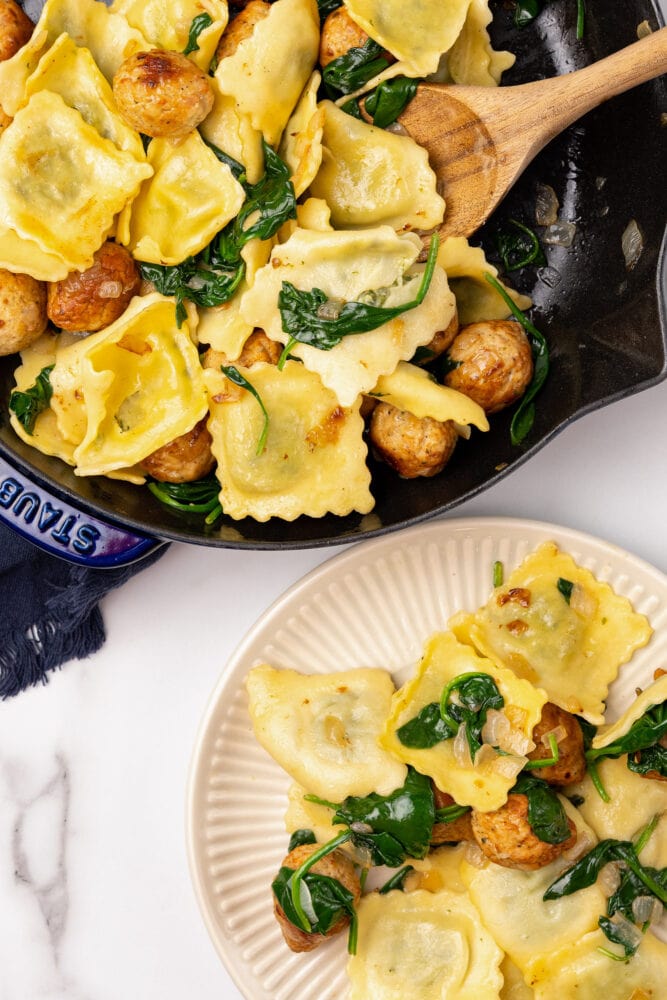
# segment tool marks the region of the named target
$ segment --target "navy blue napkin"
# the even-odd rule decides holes
[[[0,524],[0,699],[11,697],[30,686],[47,682],[49,672],[70,660],[86,658],[99,649],[105,641],[105,630],[99,602],[103,596],[157,560],[169,546],[162,546],[131,565],[112,569],[94,569],[66,562],[44,552],[7,527]]]

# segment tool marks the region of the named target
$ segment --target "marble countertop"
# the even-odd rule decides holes
[[[67,664],[46,687],[30,690],[0,708],[0,1000],[240,1000],[241,996],[216,955],[200,915],[188,871],[185,840],[185,794],[188,770],[199,724],[211,691],[232,652],[261,613],[293,582],[341,549],[273,553],[224,551],[173,544],[164,557],[102,602],[108,640],[99,653],[87,660]],[[580,419],[502,483],[456,509],[450,516],[503,515],[549,521],[582,530],[618,544],[667,572],[667,535],[664,511],[667,492],[667,382]]]

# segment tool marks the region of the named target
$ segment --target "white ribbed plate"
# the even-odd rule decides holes
[[[619,548],[573,530],[532,521],[479,518],[432,522],[354,546],[314,570],[291,588],[262,615],[229,662],[215,690],[201,727],[190,774],[188,805],[188,844],[192,877],[207,927],[222,959],[246,1000],[341,1000],[347,994],[345,934],[309,954],[297,955],[288,951],[273,915],[270,884],[288,847],[283,821],[289,780],[254,739],[247,715],[244,679],[250,667],[264,661],[306,672],[327,672],[361,666],[388,667],[398,685],[404,681],[420,657],[424,641],[457,610],[474,610],[486,601],[492,588],[493,561],[502,561],[506,575],[542,541],[553,540],[648,617],[656,633],[647,647],[637,652],[614,685],[609,701],[610,719],[631,699],[635,686],[648,684],[656,667],[667,663],[667,576]]]

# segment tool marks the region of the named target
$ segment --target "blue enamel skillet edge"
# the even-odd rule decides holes
[[[339,545],[390,532],[450,510],[512,473],[569,424],[589,412],[654,385],[667,378],[667,126],[667,80],[663,77],[614,99],[594,111],[553,141],[537,158],[473,242],[481,244],[494,262],[495,235],[510,218],[533,221],[537,184],[552,185],[561,205],[560,215],[576,224],[573,247],[546,246],[547,267],[517,271],[506,279],[534,300],[532,319],[549,341],[552,371],[537,401],[536,424],[522,447],[511,446],[509,432],[510,412],[493,417],[491,431],[460,444],[445,473],[432,479],[401,480],[386,467],[370,460],[376,506],[371,515],[261,522],[224,518],[208,528],[201,517],[179,515],[160,504],[146,488],[103,478],[77,478],[65,463],[34,451],[17,438],[8,422],[8,402],[18,357],[0,359],[0,519],[44,549],[71,561],[102,568],[131,563],[168,540],[218,547],[271,550]],[[584,39],[576,39],[576,0],[550,0],[537,20],[522,30],[514,28],[511,9],[502,2],[494,3],[493,42],[516,53],[516,64],[502,79],[508,85],[575,70],[635,41],[637,25],[646,19],[654,28],[665,24],[664,9],[649,0],[610,5],[603,0],[587,0]],[[635,266],[628,270],[621,248],[622,233],[633,218],[642,232],[643,250]],[[35,18],[34,3],[27,10]]]

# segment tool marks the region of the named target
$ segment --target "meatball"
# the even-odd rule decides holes
[[[229,24],[221,37],[216,50],[216,56],[218,62],[225,58],[232,56],[236,51],[240,43],[252,35],[256,24],[265,19],[271,11],[271,4],[262,0],[250,0],[245,6]]]
[[[207,418],[203,418],[189,431],[153,452],[140,463],[143,470],[155,479],[162,482],[178,483],[191,482],[203,478],[211,472],[215,464],[215,459],[211,451],[212,439],[206,425]]]
[[[574,823],[568,819],[571,836],[560,844],[553,844],[542,841],[534,833],[528,821],[528,799],[524,794],[510,793],[506,803],[498,810],[487,812],[472,811],[471,822],[473,835],[484,855],[500,866],[528,871],[539,869],[550,863],[574,845],[577,835]]]
[[[138,269],[130,253],[120,245],[107,241],[94,255],[93,264],[84,271],[71,273],[63,280],[49,284],[47,290],[47,314],[52,323],[61,329],[74,332],[97,331],[111,324],[124,312],[131,298],[139,292],[141,279]]]
[[[362,47],[369,39],[368,35],[350,16],[345,7],[341,6],[329,14],[322,25],[319,55],[319,63],[323,68],[329,63],[345,54],[352,48]]]
[[[533,730],[532,739],[538,746],[526,756],[533,761],[551,757],[551,748],[542,742],[542,737],[561,726],[566,734],[558,740],[559,760],[556,764],[539,769],[538,773],[540,778],[553,785],[566,785],[582,781],[586,772],[586,764],[583,735],[580,725],[574,716],[552,703],[548,702],[543,706],[541,718]]]
[[[30,39],[34,26],[32,22],[17,3],[13,0],[0,0],[0,62],[9,59]]]
[[[214,94],[208,78],[192,61],[180,53],[155,49],[136,53],[123,62],[113,78],[113,92],[120,113],[127,123],[138,131],[152,137],[179,139],[192,132],[211,110],[214,102]]]
[[[324,935],[317,933],[309,933],[292,924],[274,897],[274,913],[279,924],[286,942],[292,951],[301,952],[313,950],[326,939],[343,930],[349,923],[349,917],[345,915]],[[310,871],[316,874],[329,877],[337,880],[353,895],[355,906],[361,895],[360,881],[352,861],[341,851],[335,850],[316,862]],[[295,847],[285,858],[280,866],[296,870],[322,845],[316,844],[305,844]]]
[[[525,392],[533,376],[533,359],[530,345],[521,324],[511,321],[485,321],[467,325],[461,329],[449,349],[449,358],[457,365],[444,378],[445,384],[465,394],[476,402],[489,414],[496,413],[517,401]]]
[[[245,367],[250,367],[254,364],[261,363],[277,364],[282,351],[282,345],[270,339],[262,329],[256,329],[247,339],[238,358],[232,361],[222,352],[209,348],[203,357],[202,363],[204,368],[214,368],[219,369],[223,365],[231,365]]]
[[[441,422],[429,417],[419,418],[408,412],[381,401],[373,411],[370,422],[369,435],[375,453],[404,478],[429,477],[440,472],[452,455],[458,439],[458,433],[452,421]]]
[[[431,838],[431,845],[438,845],[473,840],[470,810],[463,815],[449,822],[436,822],[433,827]],[[442,791],[432,782],[435,809],[439,810],[454,805],[455,801],[451,795]]]
[[[419,349],[419,354],[416,363],[423,364],[427,364],[448,350],[459,332],[458,312],[455,310],[453,317],[444,329],[435,333],[431,341]]]
[[[16,274],[0,268],[0,356],[10,355],[22,350],[35,341],[44,331],[47,324],[46,301],[46,286],[27,274]]]

